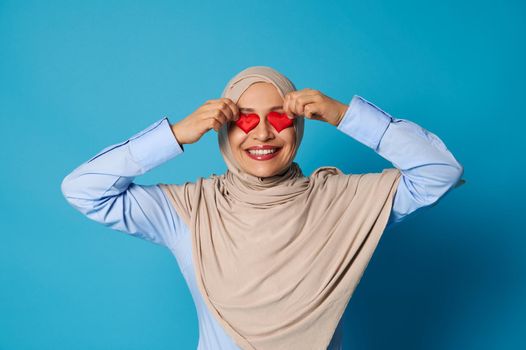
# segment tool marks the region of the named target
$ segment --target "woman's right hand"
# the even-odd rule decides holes
[[[223,124],[229,121],[236,121],[239,117],[239,110],[236,104],[230,98],[221,98],[207,101],[191,114],[171,126],[174,135],[180,144],[189,144],[197,142],[202,136],[212,128],[218,133]]]

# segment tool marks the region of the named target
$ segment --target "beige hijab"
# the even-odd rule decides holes
[[[232,155],[227,137],[227,127],[225,123],[219,133],[219,146],[229,170],[219,176],[214,174],[205,179],[199,177],[195,183],[187,182],[181,185],[159,184],[191,231],[194,267],[198,287],[210,311],[240,348],[264,350],[326,349],[338,323],[384,231],[392,206],[394,196],[401,174],[397,168],[384,169],[381,173],[345,174],[336,167],[327,166],[318,168],[308,177],[304,176],[298,164],[294,162],[279,175],[267,178],[256,177],[241,171]],[[222,94],[237,103],[240,96],[251,84],[262,81],[274,84],[282,96],[296,88],[289,80],[274,69],[264,66],[254,66],[242,71],[229,81]],[[294,126],[296,131],[296,152],[302,140],[304,117],[296,117]]]

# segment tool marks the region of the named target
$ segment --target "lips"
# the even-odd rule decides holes
[[[269,123],[279,132],[286,128],[293,126],[293,119],[288,118],[287,113],[280,113],[275,111],[271,111],[267,116]],[[259,124],[260,118],[258,114],[254,113],[248,114],[240,114],[240,116],[236,122],[236,125],[242,129],[246,133],[250,132],[253,129]]]
[[[245,151],[247,155],[251,158],[255,160],[259,160],[261,161],[268,160],[273,158],[280,152],[281,148],[277,148],[275,152],[268,154],[256,155],[258,154],[252,154],[247,150]]]

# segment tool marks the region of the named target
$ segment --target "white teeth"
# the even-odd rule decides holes
[[[266,150],[248,150],[249,152],[250,153],[254,155],[264,155],[276,152],[277,149],[270,149]]]

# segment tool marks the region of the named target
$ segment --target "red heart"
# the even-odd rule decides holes
[[[247,133],[254,128],[259,124],[260,119],[258,115],[254,113],[250,113],[252,114],[241,114],[236,122],[236,125],[242,129],[245,133]]]
[[[279,113],[275,111],[271,111],[267,116],[267,118],[272,126],[279,132],[286,128],[293,126],[293,119],[288,118],[287,113]],[[240,116],[236,122],[236,125],[240,127],[245,133],[248,133],[258,125],[260,121],[258,114],[254,113],[249,114],[240,114]]]
[[[277,131],[280,132],[284,129],[293,126],[293,120],[288,117],[286,113],[279,113],[275,111],[273,111],[268,114],[267,118]]]

